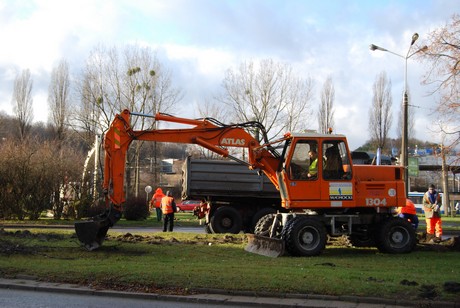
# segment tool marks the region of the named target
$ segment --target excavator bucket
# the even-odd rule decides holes
[[[98,221],[84,221],[80,222],[75,222],[75,229],[77,236],[79,240],[89,252],[100,247],[106,236],[109,226]]]
[[[111,208],[98,216],[94,217],[87,221],[75,222],[75,229],[77,236],[79,240],[84,246],[87,250],[91,251],[96,249],[100,247],[106,236],[108,229],[114,225],[121,217],[121,212],[111,207]]]
[[[275,258],[283,255],[285,251],[285,247],[283,239],[272,238],[259,235],[250,234],[246,234],[248,241],[244,251],[261,255]]]

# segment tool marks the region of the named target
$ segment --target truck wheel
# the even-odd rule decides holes
[[[274,208],[268,207],[264,207],[266,208],[263,208],[258,211],[253,215],[250,228],[250,231],[255,233],[256,226],[260,219],[265,216],[269,214],[273,214],[277,212],[276,211]]]
[[[325,248],[327,240],[327,234],[326,229],[323,223],[317,220],[305,217],[297,216],[289,221],[283,229],[282,236],[285,239],[286,249],[292,256],[315,256],[320,254]]]
[[[213,232],[210,226],[210,224],[206,224],[204,228],[205,229],[205,233],[208,234],[212,234]]]
[[[415,232],[411,224],[407,221],[403,219],[399,218],[391,218],[382,222],[382,223],[376,235],[376,245],[379,251],[393,254],[400,253],[406,253],[411,252],[414,248],[416,244],[416,237]]]
[[[231,233],[236,234],[240,232],[242,228],[242,219],[239,213],[236,209],[227,206],[223,206],[218,208],[213,215],[210,220],[211,230],[215,233]]]

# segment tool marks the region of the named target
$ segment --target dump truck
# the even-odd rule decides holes
[[[248,235],[247,251],[267,256],[277,257],[286,253],[295,256],[316,256],[325,249],[328,237],[348,236],[355,245],[376,247],[384,253],[406,253],[412,251],[416,243],[415,232],[410,223],[393,215],[393,207],[403,207],[407,203],[403,167],[390,165],[353,165],[346,137],[340,134],[298,133],[287,133],[277,140],[269,140],[265,127],[260,122],[252,121],[243,123],[225,124],[213,118],[190,119],[159,113],[154,116],[155,120],[187,125],[187,128],[136,130],[131,125],[131,116],[145,116],[125,110],[115,117],[104,137],[104,148],[105,152],[103,189],[106,196],[107,209],[101,214],[86,221],[75,222],[75,228],[78,239],[87,250],[94,250],[101,246],[109,229],[121,218],[125,194],[124,189],[126,153],[133,140],[195,144],[246,165],[249,169],[263,172],[280,193],[281,205],[284,211],[265,215],[258,221],[253,235]],[[244,148],[245,154],[239,157],[230,154],[228,147]],[[251,135],[255,130],[261,136],[261,140]]]
[[[200,219],[205,219],[205,230],[209,233],[225,233],[254,232],[255,226],[259,219],[268,214],[282,211],[280,194],[274,185],[263,173],[259,173],[255,170],[250,170],[247,166],[231,160],[199,159],[189,157],[185,160],[182,170],[182,199],[199,200],[205,201],[194,210],[194,214]]]

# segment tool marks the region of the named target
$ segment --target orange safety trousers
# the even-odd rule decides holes
[[[438,237],[441,237],[443,232],[442,231],[441,218],[437,217],[433,217],[433,218],[426,219],[427,230],[427,234],[435,234],[437,238]]]

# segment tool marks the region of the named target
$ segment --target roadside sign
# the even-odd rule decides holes
[[[419,167],[418,158],[416,157],[409,157],[408,160],[408,175],[410,176],[417,177],[419,174]]]

